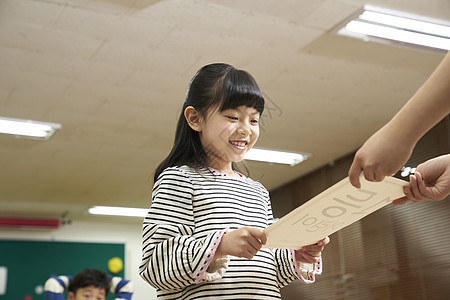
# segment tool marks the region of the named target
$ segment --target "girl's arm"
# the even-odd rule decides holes
[[[287,249],[273,249],[275,260],[277,266],[278,274],[277,274],[280,287],[283,287],[287,285],[292,281],[299,280],[307,284],[315,282],[315,275],[320,275],[322,272],[322,261],[320,257],[318,259],[316,263],[304,263],[297,260],[297,255],[295,250]]]
[[[180,170],[172,168],[163,172],[159,179],[155,184],[152,199],[152,205],[143,223],[143,245],[141,265],[139,271],[142,278],[157,289],[168,290],[181,288],[205,281],[221,278],[227,266],[228,258],[222,258],[213,262],[213,258],[223,235],[224,231],[220,231],[209,234],[200,239],[194,238],[194,223],[192,201],[192,196],[194,192],[193,186],[188,177]]]

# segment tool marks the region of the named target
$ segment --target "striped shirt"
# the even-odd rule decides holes
[[[269,193],[260,183],[244,176],[236,178],[212,169],[194,170],[186,166],[166,168],[155,183],[152,195],[152,204],[143,223],[143,241],[142,260],[139,271],[143,279],[157,289],[158,299],[204,299],[208,298],[221,299],[280,299],[280,288],[297,278],[306,283],[314,282],[314,274],[321,274],[321,264],[304,264],[295,262],[294,250],[262,248],[251,260],[230,256],[215,261],[211,261],[224,232],[246,226],[264,229],[273,222]]]

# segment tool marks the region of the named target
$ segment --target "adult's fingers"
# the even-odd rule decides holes
[[[364,176],[367,181],[374,182],[378,182],[382,181],[385,177],[385,175],[379,171],[375,170],[371,167],[368,167],[363,170]]]
[[[415,201],[424,200],[423,195],[421,195],[418,185],[418,181],[415,175],[410,175],[410,193],[406,195],[409,199]]]
[[[394,200],[393,200],[392,204],[395,205],[402,205],[407,203],[411,201],[405,196]],[[406,190],[406,187],[405,188]]]
[[[422,175],[418,172],[417,171],[414,175],[415,179],[416,177],[416,182],[418,191],[423,197],[428,198],[432,198],[432,195],[428,195],[430,194],[424,181]],[[425,198],[424,200],[426,200]]]
[[[359,162],[357,158],[355,157],[351,166],[348,173],[349,178],[350,182],[354,187],[359,188],[361,187],[360,183],[360,179],[359,179],[361,172],[363,169]]]
[[[375,170],[371,173],[373,173],[373,181],[378,182],[379,182],[383,181],[386,176],[381,172],[376,170]]]

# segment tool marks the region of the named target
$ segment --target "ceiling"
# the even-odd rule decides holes
[[[58,123],[63,127],[48,141],[26,139],[0,134],[0,216],[57,217],[63,215],[73,220],[105,220],[87,214],[87,208],[93,205],[123,206],[148,208],[150,204],[153,171],[171,148],[176,120],[181,108],[189,80],[200,67],[211,62],[226,62],[252,73],[266,95],[267,105],[263,118],[259,147],[312,153],[310,159],[294,167],[273,164],[248,162],[251,174],[271,190],[355,150],[402,106],[431,73],[443,57],[443,53],[365,42],[332,34],[333,28],[367,3],[361,0],[285,0],[281,1],[177,0],[157,1],[143,0],[0,0],[0,116]],[[375,0],[368,4],[444,20],[450,19],[450,2],[446,0]],[[128,222],[136,222],[131,218],[120,218]]]

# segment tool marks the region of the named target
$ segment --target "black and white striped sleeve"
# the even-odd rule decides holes
[[[273,249],[278,272],[277,271],[278,280],[280,287],[284,287],[294,280],[299,280],[307,284],[315,282],[315,275],[320,275],[322,272],[322,259],[317,263],[305,263],[297,262],[295,256],[294,250],[290,249]]]
[[[193,213],[192,199],[194,194],[194,188],[188,176],[178,168],[168,168],[161,175],[155,184],[152,196],[152,204],[143,224],[143,244],[141,265],[139,271],[143,279],[157,289],[168,290],[183,288],[202,281],[214,255],[217,247],[220,242],[223,232],[213,232],[200,239],[193,237],[195,225]]]
[[[320,275],[322,272],[322,259],[317,263],[310,264],[297,262],[295,258],[295,254],[294,250],[290,249],[272,249],[275,260],[275,262],[277,269],[277,278],[279,286],[283,287],[287,285],[292,281],[297,279],[305,283],[311,283],[315,282],[315,275]],[[269,224],[273,224],[273,217],[271,207],[269,204],[268,213]]]

